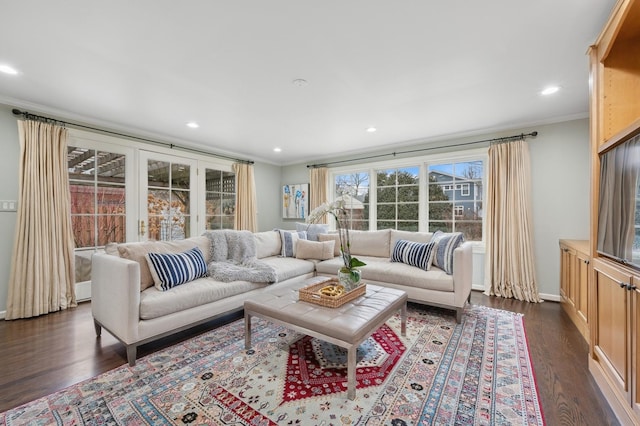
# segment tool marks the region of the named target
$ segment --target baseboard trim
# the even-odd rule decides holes
[[[0,311],[0,319],[5,319],[6,315],[6,310],[2,311]]]

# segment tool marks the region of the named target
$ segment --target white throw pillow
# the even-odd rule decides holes
[[[303,259],[309,259],[326,260],[334,258],[334,246],[335,242],[333,240],[329,241],[320,242],[305,240],[298,240],[296,246],[296,258]]]

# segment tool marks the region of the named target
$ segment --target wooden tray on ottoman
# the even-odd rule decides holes
[[[352,290],[344,293],[338,296],[331,296],[320,293],[319,290],[328,285],[340,285],[339,281],[335,278],[332,278],[325,281],[307,286],[303,288],[299,289],[299,300],[308,302],[331,308],[336,308],[365,294],[366,292],[366,284],[364,283]]]

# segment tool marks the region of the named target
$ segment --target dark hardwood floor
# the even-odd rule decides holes
[[[0,322],[0,412],[17,406],[127,363],[124,347],[105,330],[99,340],[95,336],[89,303],[83,303],[77,308],[32,319]],[[535,304],[486,296],[474,290],[471,303],[523,313],[540,398],[547,425],[615,425],[619,424],[588,371],[588,346],[559,304],[552,302]],[[207,330],[213,324],[206,324],[180,334],[140,347],[138,353],[142,356]],[[222,324],[240,317],[237,314],[222,319]]]

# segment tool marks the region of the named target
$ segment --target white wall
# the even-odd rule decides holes
[[[537,129],[538,137],[528,139],[530,148],[532,172],[532,198],[534,241],[537,280],[539,292],[546,300],[559,300],[559,239],[587,239],[589,234],[589,123],[587,118],[560,123],[488,134],[452,140],[439,141],[436,145],[458,144],[516,134],[527,133]],[[333,160],[345,160],[358,157],[352,155],[338,158],[324,159],[311,159],[306,163],[283,167],[281,184],[308,182],[307,164],[329,162]],[[482,287],[484,272],[484,254],[475,252],[474,257],[474,288]],[[415,146],[397,147],[384,151],[361,153],[362,156],[428,147],[424,144]],[[292,229],[293,224],[283,222],[280,226]],[[432,152],[446,152],[447,147]]]
[[[20,148],[18,138],[17,122],[12,113],[10,108],[0,104],[0,145],[2,153],[0,160],[0,200],[18,200],[18,181]],[[0,212],[0,258],[0,312],[5,310],[7,298],[7,284],[9,280],[16,219],[16,212]]]
[[[530,149],[532,172],[532,200],[536,269],[539,290],[543,294],[553,294],[559,299],[560,259],[558,239],[588,239],[590,223],[589,215],[590,173],[589,120],[585,119],[552,125],[535,127],[541,134],[529,144]]]

